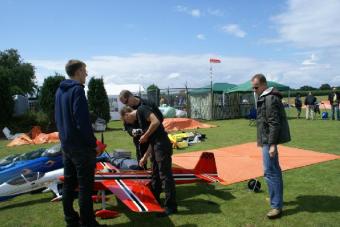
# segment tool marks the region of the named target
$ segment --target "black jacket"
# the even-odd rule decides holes
[[[307,95],[304,102],[305,105],[315,105],[316,103],[316,98],[312,95]]]
[[[336,100],[338,105],[340,102],[340,93],[338,92],[334,92],[336,93],[332,92],[328,95],[328,99],[330,103],[330,105],[333,105],[334,103],[334,97],[335,93],[337,96]]]
[[[257,101],[257,142],[260,147],[264,144],[279,144],[287,142],[291,140],[289,127],[285,112],[284,107],[282,103],[282,96],[275,88],[269,88],[261,94]]]
[[[77,81],[68,79],[61,82],[55,96],[55,118],[59,135],[61,142],[63,148],[74,149],[80,150],[85,148],[96,149],[96,141],[90,121],[89,115],[88,104],[86,99],[84,90],[84,86]]]

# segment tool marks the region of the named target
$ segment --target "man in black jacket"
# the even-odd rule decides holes
[[[278,151],[277,145],[283,143],[290,141],[290,134],[288,122],[282,101],[282,96],[276,89],[267,87],[267,82],[265,76],[261,74],[256,74],[252,79],[252,83],[253,89],[257,97],[257,142],[258,146],[262,147],[264,172],[264,177],[267,183],[270,197],[270,202],[272,209],[267,213],[267,217],[271,219],[280,217],[282,212],[283,204],[283,189],[282,172],[279,164]]]
[[[337,88],[333,87],[333,91],[329,94],[328,99],[330,103],[332,112],[332,120],[340,120],[339,108],[340,98],[340,93],[336,91],[336,89]]]
[[[298,114],[297,117],[299,119],[301,114],[302,104],[300,93],[297,93],[295,100],[295,106]]]
[[[65,69],[70,78],[61,82],[55,96],[55,118],[63,151],[64,169],[63,202],[63,206],[66,224],[71,227],[84,226],[90,227],[97,226],[106,226],[100,225],[96,222],[93,209],[92,194],[94,179],[94,175],[96,160],[96,153],[99,149],[96,144],[96,140],[90,123],[88,106],[84,90],[84,85],[87,77],[86,64],[78,60],[70,60],[66,65]],[[80,217],[73,207],[74,195],[77,186],[79,186],[79,199]]]
[[[315,115],[314,111],[316,103],[316,99],[312,94],[312,92],[308,92],[310,93],[306,96],[304,103],[306,107],[306,118],[307,120],[312,119],[313,121],[314,117],[314,113]]]

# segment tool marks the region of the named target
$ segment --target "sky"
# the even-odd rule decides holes
[[[35,66],[37,82],[42,85],[43,79],[57,72],[65,74],[64,67],[68,59],[81,59],[87,64],[89,76],[103,77],[105,83],[115,87],[128,84],[147,86],[153,83],[161,88],[174,87],[200,87],[210,84],[209,68],[209,58],[220,58],[221,63],[213,65],[213,81],[239,84],[248,80],[256,73],[264,73],[267,78],[296,88],[306,85],[317,87],[325,83],[335,86],[340,86],[340,7],[340,0],[281,0],[237,0],[232,1],[218,0],[213,1],[203,0],[126,0],[122,1],[106,0],[30,0],[1,0],[0,5],[0,25],[1,29],[0,42],[0,50],[12,48],[17,49],[25,62],[30,62]]]

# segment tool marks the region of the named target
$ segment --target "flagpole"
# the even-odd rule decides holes
[[[213,118],[213,105],[214,107],[213,102],[213,95],[214,97],[213,92],[213,80],[212,82],[213,78],[213,72],[212,63],[210,60],[210,83],[211,87],[210,85],[211,90],[210,88],[211,92],[211,121]]]

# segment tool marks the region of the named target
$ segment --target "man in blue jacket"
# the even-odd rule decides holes
[[[93,209],[92,194],[94,179],[94,175],[96,160],[96,152],[97,150],[96,141],[90,121],[87,101],[85,96],[84,87],[87,75],[86,64],[78,60],[70,60],[66,65],[65,69],[70,78],[61,82],[55,97],[55,118],[62,146],[64,163],[63,207],[64,211],[65,219],[67,226],[101,226],[96,222]],[[80,217],[73,207],[74,192],[79,184],[79,199]]]

